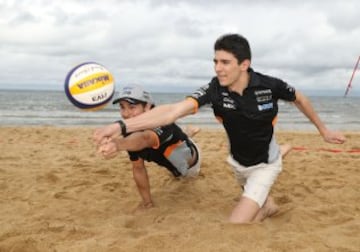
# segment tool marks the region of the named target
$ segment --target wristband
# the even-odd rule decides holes
[[[124,136],[126,136],[127,132],[126,130],[126,126],[124,122],[122,120],[118,120],[117,122],[120,126],[121,130],[121,134]]]

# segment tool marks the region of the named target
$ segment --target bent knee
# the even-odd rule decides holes
[[[251,199],[244,196],[242,196],[239,202],[235,207],[232,212],[229,218],[230,223],[239,224],[251,223],[254,219],[258,212],[259,212],[260,208],[257,202]]]

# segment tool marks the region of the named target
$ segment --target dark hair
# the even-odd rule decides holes
[[[141,104],[143,107],[144,109],[148,103],[144,102],[140,102],[137,104]],[[151,104],[150,109],[154,108],[155,106],[155,104]]]
[[[143,108],[145,108],[147,104],[146,102],[139,102],[136,104],[141,104]]]
[[[251,60],[251,51],[250,46],[246,38],[238,34],[225,34],[217,39],[215,43],[214,48],[215,51],[219,50],[223,50],[233,54],[237,59],[238,60],[238,64],[242,63],[245,59],[247,59]]]

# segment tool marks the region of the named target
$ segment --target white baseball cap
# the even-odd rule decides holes
[[[132,104],[145,103],[147,103],[154,104],[154,103],[151,96],[149,92],[145,91],[141,86],[137,85],[128,85],[123,87],[118,96],[112,103],[113,104],[119,103],[122,99]]]

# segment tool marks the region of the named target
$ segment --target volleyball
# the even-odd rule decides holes
[[[86,110],[93,110],[91,111],[102,109],[112,98],[115,92],[115,86],[114,79],[111,73],[103,66],[97,63],[93,62],[86,62],[76,66],[70,70],[66,77],[65,82],[65,91],[66,95],[72,104],[81,109]]]

